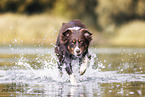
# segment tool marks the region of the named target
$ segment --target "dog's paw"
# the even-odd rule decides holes
[[[63,73],[61,72],[59,72],[59,77],[62,77],[63,75]]]
[[[91,59],[91,55],[89,55],[87,56],[90,61]]]
[[[73,74],[71,74],[70,76],[69,74],[71,84],[76,84],[77,82]]]
[[[80,71],[80,75],[83,75],[85,72],[87,68],[87,66],[86,65],[82,65],[80,68],[79,73]]]

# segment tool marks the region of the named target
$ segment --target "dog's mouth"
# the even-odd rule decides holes
[[[81,57],[82,55],[81,51],[80,53],[75,53],[74,55],[77,57]]]
[[[81,54],[77,54],[78,57],[82,55]]]
[[[74,50],[74,54],[76,57],[80,57],[82,55],[82,51],[77,45],[77,48],[76,46]]]

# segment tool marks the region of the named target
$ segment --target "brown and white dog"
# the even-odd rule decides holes
[[[88,50],[89,44],[92,39],[92,33],[89,32],[87,28],[86,28],[84,24],[82,24],[80,20],[77,19],[68,23],[64,23],[62,24],[62,28],[60,29],[56,44],[55,49],[56,56],[58,57],[58,67],[61,73],[62,73],[62,67],[64,63],[66,67],[66,69],[65,67],[67,73],[69,74],[71,84],[72,83],[76,83],[75,76],[74,78],[72,67],[72,63],[71,65],[72,60],[80,59],[79,60],[79,64],[78,64],[80,67],[79,71],[80,75],[83,75],[85,72],[87,68],[88,61],[91,57],[88,52]]]

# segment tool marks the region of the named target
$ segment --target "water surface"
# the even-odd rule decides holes
[[[27,96],[32,97],[41,96],[48,96],[52,97],[56,96],[63,97],[69,96],[74,97],[95,97],[93,96],[106,97],[126,96],[145,97],[145,49],[143,48],[89,48],[92,55],[92,59],[90,60],[88,68],[85,74],[81,76],[79,75],[77,66],[74,67],[74,73],[78,83],[75,85],[71,85],[69,81],[69,77],[65,71],[62,77],[60,77],[57,67],[56,57],[53,50],[55,48],[39,47],[0,47],[0,96]]]

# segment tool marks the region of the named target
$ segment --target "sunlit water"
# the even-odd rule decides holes
[[[0,96],[29,96],[34,97],[39,96],[62,97],[70,96],[73,97],[91,97],[98,96],[102,97],[129,96],[138,96],[145,97],[145,48],[90,48],[90,50],[92,57],[89,63],[88,68],[85,74],[81,76],[79,74],[79,70],[77,65],[73,65],[73,70],[77,81],[77,85],[71,85],[69,81],[69,77],[67,73],[63,69],[63,75],[64,76],[60,77],[59,72],[57,68],[57,59],[54,53],[54,48],[34,47],[1,47],[0,50]]]

